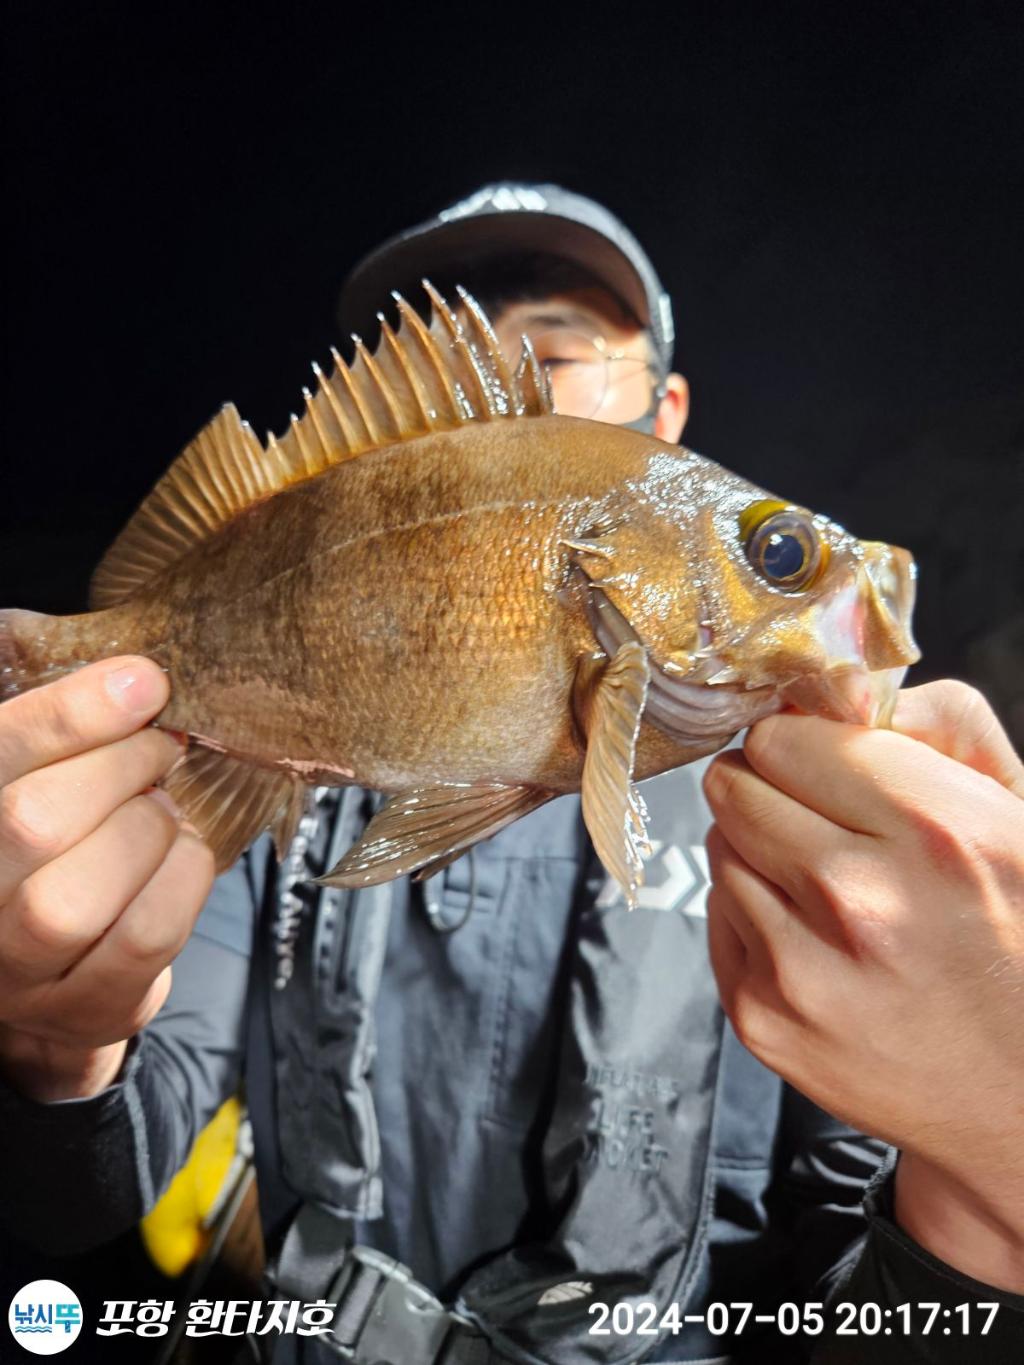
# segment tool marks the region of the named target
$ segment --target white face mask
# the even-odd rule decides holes
[[[659,381],[654,390],[651,405],[647,412],[637,418],[627,422],[622,422],[617,425],[646,434],[655,435],[655,425],[658,409],[666,391],[664,381]]]

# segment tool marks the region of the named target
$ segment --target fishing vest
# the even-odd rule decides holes
[[[283,1177],[304,1202],[290,1226],[271,1276],[276,1295],[339,1302],[333,1337],[309,1359],[339,1358],[371,1365],[479,1365],[500,1361],[614,1365],[651,1359],[660,1338],[637,1332],[594,1335],[592,1304],[677,1304],[682,1312],[693,1299],[714,1196],[708,1162],[724,1024],[708,959],[704,903],[708,882],[703,842],[710,816],[700,797],[700,763],[645,782],[653,846],[637,911],[629,912],[584,835],[578,797],[563,797],[459,859],[416,891],[430,924],[454,940],[469,917],[493,913],[504,901],[570,904],[553,1030],[557,1059],[540,1155],[543,1206],[525,1238],[470,1270],[453,1305],[441,1305],[403,1266],[351,1241],[353,1223],[382,1215],[381,1149],[373,1098],[375,1018],[395,887],[388,885],[354,891],[315,887],[309,878],[332,866],[360,833],[379,799],[358,790],[315,794],[334,819],[308,814],[276,876],[275,958],[269,986],[278,1154]]]

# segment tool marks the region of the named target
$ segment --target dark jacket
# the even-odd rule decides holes
[[[882,1313],[906,1302],[1000,1303],[996,1330],[970,1340],[971,1360],[1009,1360],[1024,1335],[1024,1303],[952,1272],[903,1236],[890,1217],[892,1152],[831,1118],[764,1068],[737,1041],[718,1007],[706,949],[704,836],[708,818],[694,765],[645,785],[655,846],[641,908],[628,914],[595,860],[574,798],[562,798],[499,834],[424,885],[402,884],[356,894],[313,890],[307,875],[329,866],[369,816],[371,797],[325,793],[282,869],[263,839],[218,884],[174,972],[173,994],[155,1021],[134,1043],[119,1081],[96,1099],[40,1106],[0,1090],[5,1213],[44,1246],[67,1250],[112,1236],[144,1214],[182,1162],[198,1130],[243,1076],[254,1129],[261,1204],[268,1243],[276,1246],[303,1197],[331,1209],[351,1224],[353,1240],[393,1255],[441,1297],[483,1324],[510,1359],[556,1362],[804,1359],[816,1347],[819,1362],[962,1360],[943,1336],[780,1337],[765,1323],[729,1340],[691,1322],[675,1336],[599,1340],[587,1334],[589,1302],[645,1299],[699,1317],[710,1303],[745,1303],[766,1317],[782,1302],[877,1303]],[[545,1289],[589,1285],[589,1301],[538,1307]]]

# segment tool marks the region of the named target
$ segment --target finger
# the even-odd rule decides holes
[[[754,770],[782,791],[839,826],[891,841],[918,828],[923,813],[930,812],[940,823],[961,820],[966,812],[979,812],[997,790],[990,777],[927,744],[891,730],[869,729],[814,717],[783,715],[761,720],[749,731],[743,751]]]
[[[182,830],[159,869],[97,944],[68,972],[61,995],[61,1009],[70,1014],[89,1009],[91,1001],[102,1009],[103,1021],[119,1019],[131,1025],[130,1031],[117,1036],[127,1037],[147,1023],[139,1014],[160,975],[183,948],[207,897],[215,874],[213,854],[201,838]]]
[[[949,757],[995,779],[1024,799],[1024,767],[990,706],[981,693],[964,683],[954,680],[942,680],[899,692],[892,725],[895,731],[926,744]]]
[[[821,911],[829,907],[822,894],[823,871],[849,859],[856,836],[805,806],[761,777],[738,751],[718,755],[705,773],[704,790],[719,830],[739,857],[763,878],[780,888],[805,911]]]
[[[711,915],[710,903],[713,897],[716,903],[716,919],[725,922],[739,945],[744,961],[764,958],[763,937],[726,886],[726,865],[738,857],[728,842],[718,825],[711,825],[706,838],[706,845],[711,886],[708,895],[709,919]]]
[[[168,966],[161,970],[153,982],[145,985],[140,995],[127,1001],[119,996],[76,993],[69,1001],[64,982],[51,983],[46,988],[37,988],[33,1012],[26,1015],[35,1037],[68,1048],[93,1050],[127,1042],[144,1028],[162,1008],[170,991],[173,970]]]
[[[712,887],[707,899],[707,923],[709,955],[720,999],[727,1014],[731,1012],[739,989],[748,972],[749,955],[743,939],[734,926],[732,917],[726,904],[727,897],[725,891]]]
[[[30,983],[55,978],[63,973],[103,935],[152,878],[166,858],[178,832],[178,819],[168,810],[167,799],[163,793],[135,797],[116,809],[94,832],[59,859],[48,864],[24,882],[0,914],[0,959],[7,975],[19,982]]]
[[[181,751],[178,740],[149,726],[134,735],[30,772],[0,791],[0,904],[6,902],[24,880],[48,863],[52,863],[96,830],[116,808],[154,783],[173,765]]]
[[[795,992],[797,979],[816,969],[821,957],[810,934],[784,892],[760,876],[741,859],[722,836],[712,831],[708,849],[713,882],[707,901],[709,950],[722,1004],[742,1041],[753,1046],[766,1016],[778,1016],[788,1011],[787,999]]]
[[[813,925],[807,924],[784,891],[755,872],[721,836],[709,838],[709,861],[714,878],[707,902],[710,953],[721,1002],[741,1040],[756,1052],[765,1021],[799,1017],[806,1002],[821,993],[821,982],[827,979],[837,940],[826,942]]]
[[[802,805],[852,832],[883,836],[900,817],[908,796],[919,799],[933,792],[937,764],[926,765],[926,774],[911,753],[913,742],[888,730],[872,729],[817,717],[788,714],[771,717],[757,723],[748,733],[742,751],[753,769],[764,779]]]
[[[153,718],[165,706],[170,692],[167,678],[154,662],[136,655],[105,660],[85,667],[57,681],[16,696],[0,706],[0,787],[35,769],[124,738]]]
[[[751,962],[760,969],[773,959],[785,941],[807,937],[807,931],[797,908],[782,887],[763,876],[747,863],[720,832],[709,841],[709,868],[712,878],[712,886],[724,894],[723,908],[737,934],[741,937]]]

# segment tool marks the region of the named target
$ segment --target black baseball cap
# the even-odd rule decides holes
[[[475,270],[522,252],[541,252],[579,265],[625,304],[651,334],[663,378],[670,371],[675,340],[670,300],[643,248],[621,222],[599,203],[555,185],[502,182],[483,187],[424,222],[391,238],[361,260],[346,279],[340,295],[338,316],[343,332],[371,336],[376,333],[376,316],[396,289],[409,293],[422,277],[456,277],[464,271],[468,284]]]

